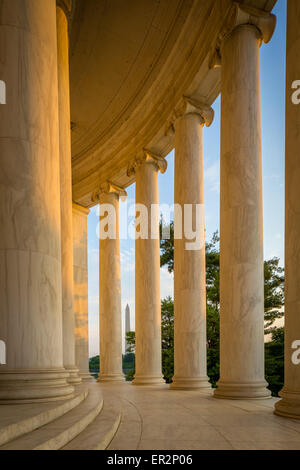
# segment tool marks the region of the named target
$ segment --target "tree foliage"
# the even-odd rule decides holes
[[[135,353],[135,333],[134,331],[130,331],[126,333],[126,342],[128,346],[126,352],[127,353]]]
[[[171,221],[169,227],[165,223],[161,217],[160,224],[160,238],[161,254],[160,263],[161,267],[167,265],[169,273],[172,273],[174,270],[174,223],[175,222]],[[163,232],[167,228],[169,235],[169,239],[162,239]]]
[[[272,332],[272,340],[265,344],[265,371],[266,379],[268,383],[273,396],[278,396],[278,392],[282,389],[284,380],[283,376],[284,366],[284,328],[274,328]]]
[[[162,300],[161,304],[162,322],[161,326],[162,338],[162,368],[164,377],[167,383],[171,383],[174,372],[174,305],[173,301],[171,297],[167,297],[166,299]]]
[[[266,335],[273,332],[272,326],[277,319],[281,318],[284,314],[283,310],[284,298],[284,294],[283,290],[284,286],[284,274],[283,276],[284,269],[279,266],[279,258],[276,257],[264,262],[264,288],[265,330]]]

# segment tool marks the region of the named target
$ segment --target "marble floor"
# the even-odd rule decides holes
[[[152,449],[156,450],[201,449],[300,449],[300,421],[278,417],[273,414],[275,398],[254,401],[248,400],[222,400],[213,398],[211,394],[192,391],[179,391],[169,390],[168,386],[157,388],[140,388],[127,383],[119,385],[100,385],[104,398],[107,393],[123,402],[123,415],[119,431],[111,443],[108,449]],[[129,406],[135,410],[135,415],[126,415]],[[135,434],[135,442],[132,438],[131,433]]]
[[[279,450],[300,449],[300,420],[287,419],[273,415],[275,399],[255,400],[223,400],[214,398],[210,392],[184,391],[170,390],[168,386],[150,387],[135,386],[130,383],[98,383],[94,381],[78,386],[74,397],[68,401],[36,405],[1,405],[0,410],[0,450],[11,449],[37,449],[132,450],[225,450],[238,449],[243,450],[254,449]]]

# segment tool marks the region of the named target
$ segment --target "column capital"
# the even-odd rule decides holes
[[[264,43],[268,43],[272,38],[276,25],[276,16],[273,14],[247,5],[241,4],[238,2],[234,2],[230,10],[224,25],[223,29],[219,35],[217,41],[210,58],[209,63],[210,68],[221,67],[221,50],[223,41],[229,36],[238,28],[242,26],[249,25],[255,27],[260,38]]]
[[[165,173],[165,172],[167,168],[167,162],[164,157],[161,156],[153,153],[152,152],[145,149],[144,148],[144,153],[141,157],[136,157],[129,165],[127,170],[127,174],[129,177],[135,174],[136,170],[136,168],[142,165],[143,164],[154,164],[161,173]]]
[[[100,186],[99,190],[95,191],[92,195],[92,201],[95,202],[99,202],[102,194],[115,194],[123,200],[126,200],[127,196],[127,193],[125,189],[109,181],[106,181],[105,183]]]
[[[211,106],[205,103],[199,101],[193,98],[187,96],[183,96],[179,104],[175,109],[173,115],[173,122],[175,123],[177,119],[183,117],[184,115],[195,114],[199,115],[201,119],[201,124],[208,127],[212,124],[214,117],[214,111]]]
[[[72,0],[56,0],[56,4],[58,8],[59,7],[63,9],[66,14],[69,14],[71,12],[72,8]]]

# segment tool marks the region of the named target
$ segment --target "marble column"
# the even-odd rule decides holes
[[[78,375],[78,370],[75,365],[75,327],[73,293],[73,247],[72,224],[72,184],[71,161],[70,109],[69,70],[69,47],[68,20],[65,12],[62,6],[57,6],[57,38],[58,60],[58,89],[59,133],[60,167],[61,232],[62,298],[63,334],[63,361],[65,369],[69,372],[69,382],[75,384],[80,383],[81,379]]]
[[[220,264],[220,379],[214,396],[218,398],[245,399],[266,398],[270,396],[264,376],[264,283],[263,260],[262,168],[260,99],[259,50],[262,40],[269,42],[276,23],[274,15],[263,13],[253,9],[249,10],[235,6],[234,22],[226,33],[221,46],[222,69],[221,74],[221,175]]]
[[[142,205],[145,209],[146,229],[144,234],[136,234],[141,238],[137,238],[135,244],[135,322],[136,344],[136,373],[133,381],[133,385],[155,385],[164,384],[162,373],[161,342],[161,309],[160,286],[160,244],[159,237],[151,239],[151,212],[152,205],[158,205],[159,201],[158,188],[158,170],[164,172],[167,166],[166,161],[161,157],[145,152],[144,156],[135,160],[128,169],[128,175],[135,173],[136,181],[136,205]],[[138,207],[137,211],[142,215]],[[155,227],[152,228],[155,232]]]
[[[122,369],[122,325],[121,302],[121,277],[120,254],[119,221],[119,197],[126,198],[126,190],[108,182],[101,187],[97,197],[103,210],[100,214],[100,222],[105,224],[99,235],[99,314],[100,336],[100,372],[98,381],[124,381],[124,377]],[[112,232],[107,231],[107,209],[111,211],[112,217],[110,223],[113,223]]]
[[[279,394],[282,398],[275,406],[275,413],[282,416],[300,419],[300,289],[300,204],[299,197],[300,163],[299,154],[300,146],[300,31],[299,27],[300,21],[300,3],[296,0],[288,0],[287,5],[287,34],[286,57],[286,122],[285,175],[285,370],[284,387]]]
[[[93,380],[89,372],[89,341],[88,318],[88,262],[87,239],[87,218],[89,210],[77,204],[73,203],[73,246],[74,252],[73,256],[74,268],[74,303],[75,325],[75,363],[79,371],[79,375],[82,380]]]
[[[185,99],[182,108],[178,114],[175,123],[175,192],[174,203],[180,207],[182,216],[178,219],[175,215],[175,231],[180,230],[182,237],[174,240],[174,376],[171,389],[204,389],[211,388],[207,375],[206,352],[206,274],[205,251],[204,198],[203,157],[202,135],[204,123],[209,126],[213,119],[213,111],[210,107]],[[197,225],[197,242],[190,239],[191,235],[186,233],[184,228],[188,223],[193,230]],[[191,213],[184,209],[190,204]],[[191,214],[193,219],[188,220]]]
[[[2,0],[0,10],[0,75],[7,85],[6,105],[1,105],[0,126],[0,296],[0,323],[1,339],[6,342],[7,360],[0,370],[0,402],[27,402],[59,400],[72,396],[74,389],[67,381],[68,374],[63,367],[61,281],[60,184],[57,60],[56,0],[33,1],[29,0],[16,1]]]

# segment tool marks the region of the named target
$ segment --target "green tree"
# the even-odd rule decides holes
[[[130,331],[126,333],[126,342],[128,346],[126,352],[127,353],[135,353],[135,333],[134,331]]]
[[[134,380],[133,379],[133,377],[135,373],[135,354],[132,352],[130,352],[123,355],[123,371],[125,375],[126,381]]]
[[[220,330],[219,311],[213,306],[207,303],[207,374],[213,387],[216,387],[216,383],[219,379],[220,361],[219,347],[220,343]]]
[[[284,380],[283,374],[284,368],[284,328],[274,328],[272,332],[272,340],[265,344],[265,371],[266,379],[269,384],[269,388],[271,391],[273,396],[278,396],[278,392],[282,389]]]
[[[162,338],[162,369],[164,377],[167,383],[171,383],[174,372],[174,305],[173,301],[171,297],[166,297],[168,298],[162,300],[161,304],[162,322],[161,326]]]
[[[94,372],[98,372],[99,370],[99,355],[98,355],[89,359],[89,370]]]
[[[128,346],[126,352],[127,353],[125,357],[129,356],[130,353],[131,357],[133,356],[134,359],[130,368],[128,366],[128,368],[123,366],[124,371],[125,373],[125,377],[126,381],[132,381],[134,377],[135,371],[135,332],[131,331],[126,333],[126,341]]]
[[[283,310],[284,300],[284,274],[283,276],[284,269],[279,266],[279,258],[276,257],[264,262],[264,288],[265,330],[265,335],[273,332],[272,326],[277,319],[281,318],[284,314]]]
[[[173,220],[168,227],[164,222],[162,217],[160,220],[160,237],[161,241],[160,242],[161,252],[160,265],[162,266],[167,265],[169,273],[172,273],[174,269],[174,224]],[[169,238],[165,239],[162,238],[164,228],[169,232]]]
[[[220,261],[219,244],[219,237],[218,232],[215,232],[212,237],[211,241],[206,243],[206,283],[207,297],[207,301],[211,307],[212,307],[217,311],[219,311],[220,301],[220,294],[219,283],[220,279],[219,272]]]

